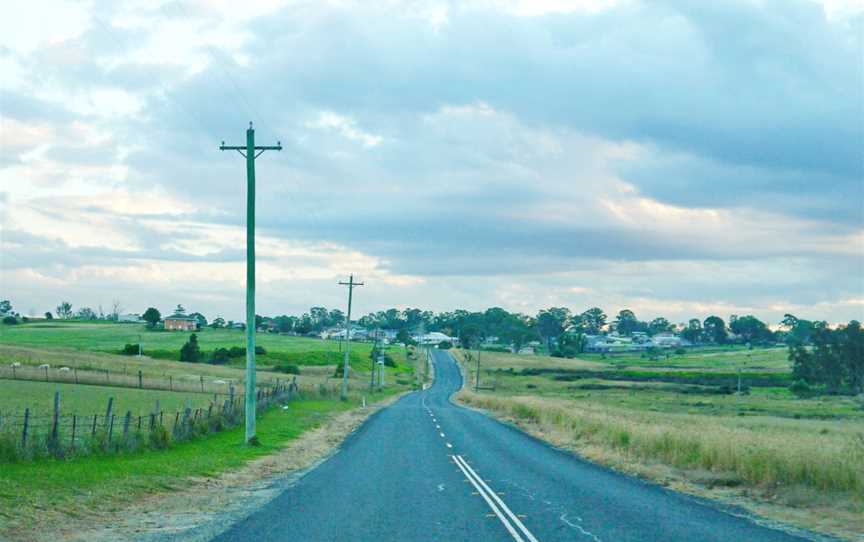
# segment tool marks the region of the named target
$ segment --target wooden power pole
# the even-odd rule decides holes
[[[255,159],[266,150],[282,150],[281,142],[277,142],[277,146],[256,146],[252,121],[246,132],[246,146],[226,146],[223,140],[220,150],[235,150],[246,158],[247,180],[247,248],[246,305],[246,379],[245,402],[245,440],[247,444],[256,442],[256,379],[255,356],[255,334],[256,330],[255,309]]]
[[[339,282],[339,284],[348,286],[348,306],[346,320],[346,328],[344,356],[343,373],[343,378],[340,396],[341,401],[347,400],[349,371],[350,343],[351,310],[352,306],[353,288],[357,286],[363,286],[364,283],[354,282],[352,273],[349,277],[349,282]]]

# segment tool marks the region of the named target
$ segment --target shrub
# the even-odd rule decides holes
[[[198,346],[197,335],[192,333],[188,342],[184,344],[180,351],[180,361],[188,362],[192,362],[194,363],[200,361],[201,355],[200,347]]]
[[[451,348],[452,348],[452,343],[449,341],[441,341],[438,345],[439,350],[440,349],[447,350]]]
[[[262,346],[257,346],[256,345],[255,350],[256,355],[266,355],[267,353],[266,349]],[[245,349],[244,352],[245,354]]]
[[[677,355],[683,355],[687,352],[686,351],[684,348],[678,347],[680,348],[676,348],[674,352]]]
[[[230,360],[230,353],[228,349],[224,348],[218,348],[214,350],[210,362],[212,364],[220,365],[228,363]]]
[[[800,397],[807,396],[811,394],[813,390],[807,382],[801,379],[795,381],[789,386],[789,390],[796,395]]]
[[[273,367],[274,371],[287,374],[300,375],[300,369],[298,365],[292,364],[284,364],[282,365],[278,365]]]
[[[3,324],[10,325],[14,325],[18,324],[18,321],[16,317],[12,316],[7,316],[2,319]]]
[[[132,344],[127,343],[124,347],[120,352],[123,355],[138,355],[140,346],[138,343]]]
[[[241,357],[245,356],[246,352],[246,349],[242,347],[238,347],[234,346],[229,349],[229,357]]]
[[[164,449],[169,447],[171,441],[169,431],[162,425],[156,425],[149,434],[148,439],[150,446],[156,449]]]

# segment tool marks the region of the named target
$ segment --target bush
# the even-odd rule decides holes
[[[273,371],[287,374],[300,375],[300,369],[298,365],[292,364],[285,364],[281,365],[273,366]]]
[[[214,350],[214,351],[210,360],[211,364],[220,365],[227,364],[230,360],[230,354],[228,349],[224,348],[218,348]]]
[[[266,355],[267,352],[263,346],[257,346],[256,345],[255,350],[256,355]],[[245,348],[244,350],[244,355],[245,353]]]
[[[811,394],[813,390],[807,382],[800,379],[795,381],[789,386],[789,390],[796,395],[800,397],[807,396]]]
[[[164,449],[169,447],[171,441],[169,431],[162,425],[157,424],[149,434],[148,438],[150,446],[156,449]]]
[[[680,348],[676,348],[674,352],[677,355],[682,355],[686,354],[686,350],[684,348],[678,347]]]
[[[127,355],[131,356],[134,355],[138,355],[140,346],[138,343],[132,344],[127,343],[124,347],[120,352],[123,355]]]
[[[180,361],[188,362],[192,362],[194,363],[200,361],[201,357],[201,351],[197,339],[197,335],[192,333],[188,342],[184,344],[180,351]]]
[[[245,356],[246,352],[246,349],[242,347],[238,347],[234,346],[229,349],[229,357],[241,357]]]
[[[18,321],[16,317],[12,316],[7,316],[2,319],[3,324],[10,325],[14,325],[18,324]]]
[[[451,348],[452,348],[453,344],[449,341],[441,341],[438,345],[439,350],[440,349],[447,350]]]

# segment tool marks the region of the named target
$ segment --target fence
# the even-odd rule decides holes
[[[188,406],[178,411],[169,412],[161,411],[157,400],[152,411],[146,414],[120,413],[114,412],[114,399],[109,397],[104,414],[62,415],[60,392],[55,392],[53,413],[48,415],[35,414],[27,407],[22,414],[0,414],[0,461],[38,457],[64,457],[99,452],[112,452],[135,449],[148,446],[158,448],[167,446],[169,442],[187,440],[193,437],[235,426],[244,419],[244,394],[235,395],[233,385],[227,397],[220,401],[218,394],[207,408],[192,408]],[[259,412],[277,403],[284,402],[306,395],[298,386],[296,380],[289,383],[283,383],[257,391],[257,405]],[[334,392],[328,387],[311,388],[308,393],[329,396]]]
[[[76,367],[53,367],[47,364],[39,365],[12,364],[0,366],[0,379],[5,379],[98,385],[171,391],[227,394],[230,387],[238,385],[244,381],[225,378],[218,378],[199,376],[183,376],[166,374],[160,375],[145,374],[142,370],[124,371],[111,371],[107,369],[80,369]]]

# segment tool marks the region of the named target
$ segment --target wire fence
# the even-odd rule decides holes
[[[226,396],[215,395],[207,407],[194,408],[190,406],[174,411],[160,410],[158,400],[149,413],[114,412],[114,397],[109,398],[104,413],[81,414],[62,414],[61,409],[61,394],[55,391],[53,413],[45,415],[25,408],[23,413],[0,413],[0,461],[49,457],[61,458],[96,453],[107,453],[147,448],[164,448],[171,444],[239,425],[245,418],[243,394],[235,394],[233,385]],[[339,394],[337,387],[322,385],[300,387],[295,381],[281,382],[271,387],[257,390],[257,407],[259,411],[302,397],[321,397],[332,398]]]
[[[175,375],[167,374],[159,375],[145,374],[141,369],[130,372],[124,368],[123,372],[92,368],[82,369],[77,367],[53,366],[48,364],[36,365],[14,363],[0,366],[0,379],[36,381],[61,383],[84,384],[184,392],[195,392],[213,394],[227,394],[231,386],[236,386],[242,383],[243,379],[218,378],[200,375]],[[276,378],[277,386],[280,379]]]

